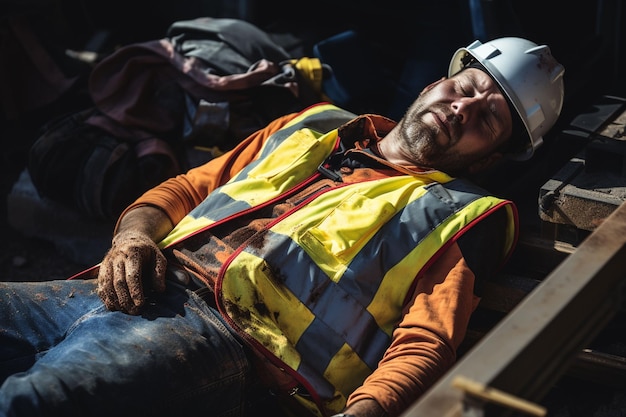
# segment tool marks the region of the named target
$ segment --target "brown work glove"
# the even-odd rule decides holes
[[[137,316],[145,302],[145,290],[152,290],[162,292],[165,288],[165,274],[167,261],[155,242],[145,234],[133,231],[128,231],[117,234],[113,239],[112,246],[101,263],[98,274],[98,294],[109,310],[117,310]],[[145,284],[150,288],[144,288]]]

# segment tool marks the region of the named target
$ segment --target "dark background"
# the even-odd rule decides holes
[[[446,73],[449,60],[455,50],[477,39],[484,41],[501,36],[524,36],[540,44],[548,43],[554,55],[565,67],[566,97],[562,116],[533,161],[515,167],[491,186],[516,200],[522,209],[528,204],[531,212],[536,211],[536,193],[541,184],[579,149],[580,143],[564,141],[557,133],[602,95],[626,96],[624,69],[623,1],[586,0],[579,2],[542,0],[439,0],[435,2],[373,1],[342,1],[290,2],[282,0],[254,1],[88,1],[0,1],[0,136],[2,140],[0,221],[4,231],[0,246],[0,275],[3,280],[64,279],[91,265],[76,262],[58,251],[53,242],[24,234],[7,223],[6,199],[19,175],[25,168],[29,149],[46,122],[57,116],[89,106],[86,86],[91,66],[66,56],[65,50],[89,50],[105,56],[123,45],[161,38],[172,22],[204,16],[238,18],[250,21],[269,33],[294,56],[313,56],[313,46],[322,41],[350,30],[359,35],[356,41],[329,51],[325,56],[336,71],[337,80],[351,95],[345,106],[356,112],[377,112],[397,119],[419,91],[429,82]],[[595,383],[565,378],[546,399],[551,408],[550,416],[626,416],[624,392]],[[49,54],[57,70],[74,82],[57,92],[33,66],[11,29],[17,23]],[[522,220],[529,229],[537,228],[533,215]]]
[[[241,18],[255,24],[272,35],[293,57],[314,55],[313,46],[336,35],[351,31],[359,36],[343,44],[326,47],[323,58],[334,67],[337,81],[350,95],[350,99],[337,103],[356,112],[374,112],[398,119],[416,94],[429,82],[446,73],[449,60],[454,51],[476,39],[484,41],[501,36],[524,36],[536,42],[549,44],[554,56],[565,65],[566,98],[562,116],[552,132],[553,136],[601,95],[625,96],[623,39],[624,2],[617,0],[586,0],[575,4],[564,0],[440,0],[436,2],[366,1],[320,1],[300,4],[283,0],[201,1],[120,1],[34,0],[30,1],[0,0],[0,134],[2,141],[2,172],[1,193],[4,199],[25,166],[29,148],[41,132],[42,125],[55,117],[89,106],[89,98],[85,90],[91,66],[67,56],[66,50],[93,51],[104,57],[122,45],[162,38],[172,22],[204,16]],[[24,241],[20,235],[4,225],[7,234],[0,259],[3,276],[14,280],[42,274],[29,268],[44,261],[48,277],[62,276],[82,266],[64,264],[63,259],[51,259],[50,246],[42,242]],[[534,194],[544,180],[575,152],[579,144],[551,141],[548,134],[545,149],[540,149],[538,161],[520,167],[524,172],[537,171],[534,178],[510,183],[511,177],[502,177],[503,184],[494,184],[498,189],[520,199],[529,187]],[[32,61],[11,28],[18,24],[48,54],[56,70],[70,80],[65,88],[52,86],[45,76],[47,70]],[[5,203],[1,205],[2,220],[6,222]]]

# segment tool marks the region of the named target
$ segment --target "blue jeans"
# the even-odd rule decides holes
[[[0,416],[177,416],[192,411],[212,416],[237,417],[245,415],[247,406],[263,391],[258,386],[245,348],[229,329],[217,312],[193,292],[175,284],[169,284],[165,293],[152,295],[149,304],[139,317],[106,310],[96,293],[95,279],[40,282],[0,282]]]

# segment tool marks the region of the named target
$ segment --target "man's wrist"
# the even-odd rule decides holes
[[[368,398],[356,401],[350,404],[340,413],[335,414],[335,415],[331,417],[388,417],[385,411],[379,404],[376,400]]]

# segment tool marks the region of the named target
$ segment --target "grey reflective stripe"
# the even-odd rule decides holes
[[[188,215],[197,218],[203,217],[215,221],[226,218],[234,214],[247,209],[251,207],[247,202],[235,200],[226,194],[220,193],[218,188],[212,193],[199,205],[194,208]]]
[[[390,338],[378,326],[375,319],[366,309],[376,294],[381,281],[388,271],[404,258],[447,218],[454,215],[482,196],[474,193],[479,188],[463,185],[460,180],[453,180],[449,188],[437,183],[426,186],[428,192],[408,205],[394,216],[366,245],[351,263],[338,283],[331,281],[299,247],[287,236],[269,233],[261,250],[246,249],[252,253],[266,259],[294,295],[314,313],[315,319],[299,339],[297,348],[307,366],[322,374],[344,343],[348,344],[371,369],[375,368],[390,343]],[[419,271],[415,270],[415,276],[405,278],[413,280]]]
[[[241,171],[237,174],[236,179],[242,179],[246,178],[249,171],[256,167],[261,160],[272,153],[282,142],[296,131],[302,129],[307,128],[320,133],[327,133],[335,129],[356,117],[356,115],[347,111],[338,108],[334,110],[326,110],[307,117],[299,123],[283,128],[272,134],[266,143],[259,158],[248,165]],[[314,173],[317,168],[315,166],[311,173]],[[329,148],[329,153],[333,150]]]
[[[259,158],[248,165],[235,176],[234,181],[242,181],[247,178],[248,172],[258,165],[261,160],[272,152],[288,137],[296,131],[304,128],[308,128],[323,133],[328,132],[340,126],[356,116],[352,113],[338,108],[335,110],[326,110],[307,117],[300,122],[279,130],[271,135],[268,139]],[[249,204],[245,202],[236,200],[225,194],[220,192],[220,188],[217,188],[200,204],[189,213],[190,216],[196,218],[204,217],[214,221],[226,218],[239,212],[251,208]],[[311,168],[311,174],[316,172],[317,166]]]

